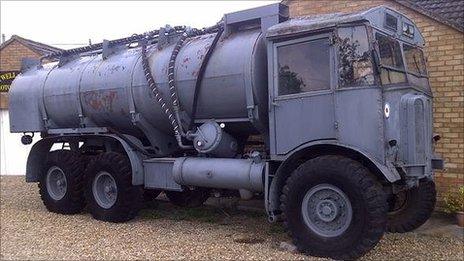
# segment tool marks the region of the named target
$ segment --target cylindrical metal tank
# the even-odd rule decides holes
[[[132,122],[132,116],[137,113],[156,129],[172,136],[172,129],[159,104],[152,98],[141,64],[141,47],[117,49],[105,58],[100,54],[70,57],[66,62],[45,65],[40,68],[31,69],[18,76],[13,83],[10,92],[10,106],[11,132],[43,131],[47,128],[54,129],[85,127],[111,127],[121,132],[141,137],[142,133]],[[248,29],[222,36],[208,62],[198,97],[197,120],[216,119],[232,127],[237,126],[233,131],[239,134],[246,134],[257,131],[256,124],[267,126],[267,99],[267,70],[266,49],[260,29]],[[189,38],[176,58],[175,76],[180,104],[187,114],[191,115],[196,81],[201,64],[215,36],[215,33]],[[175,38],[172,44],[160,49],[155,45],[148,47],[148,57],[153,76],[166,101],[170,101],[167,74],[169,60],[174,46]],[[260,113],[251,118],[246,107],[252,99]]]
[[[262,192],[264,187],[263,177],[265,164],[262,162],[257,163],[250,159],[207,158],[183,157],[177,159],[174,163],[172,171],[174,180],[181,185],[216,188],[233,189],[243,189],[255,192]]]

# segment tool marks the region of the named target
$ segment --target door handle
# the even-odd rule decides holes
[[[280,107],[280,104],[279,104],[274,101],[272,101],[271,104],[276,107]]]

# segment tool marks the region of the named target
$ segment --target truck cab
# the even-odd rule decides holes
[[[294,18],[269,28],[266,33],[268,61],[270,152],[271,164],[278,162],[275,172],[269,175],[268,211],[271,219],[287,219],[280,194],[274,191],[286,191],[293,175],[303,172],[301,162],[310,161],[322,155],[340,155],[360,162],[376,176],[387,193],[389,215],[387,229],[392,232],[407,232],[419,226],[428,218],[409,209],[416,207],[430,214],[435,203],[435,190],[433,180],[433,169],[443,169],[443,160],[434,153],[434,144],[440,138],[432,132],[432,93],[429,82],[424,51],[424,39],[414,22],[404,15],[387,7],[380,6],[361,12],[348,14],[338,13]],[[311,222],[311,213],[306,219],[303,213],[303,220],[317,232],[318,225]],[[307,203],[316,209],[324,200],[319,199],[314,202],[303,200],[303,205]],[[332,228],[322,226],[323,236],[329,236]],[[337,165],[338,159],[333,159],[325,163]],[[306,173],[316,170],[307,165]],[[329,201],[332,207],[337,205],[336,200]],[[298,228],[293,228],[293,233],[300,233]]]
[[[432,127],[432,94],[426,69],[426,63],[423,51],[424,40],[418,29],[410,19],[391,9],[384,7],[378,7],[364,12],[353,14],[334,14],[296,18],[269,28],[267,37],[270,42],[268,48],[269,62],[270,126],[271,154],[277,160],[309,143],[329,141],[356,148],[361,152],[367,154],[381,165],[394,166],[386,176],[392,182],[401,178],[400,173],[413,179],[426,177],[431,178],[432,172],[432,163],[439,165],[439,161],[435,161],[432,155],[433,140]]]
[[[433,168],[442,168],[443,162],[433,154],[433,144],[439,137],[432,134],[432,94],[428,78],[423,48],[424,40],[419,30],[409,18],[387,7],[377,7],[366,11],[353,14],[333,14],[296,18],[269,28],[267,35],[269,63],[269,96],[271,155],[275,160],[288,159],[294,153],[311,146],[326,144],[352,149],[368,157],[379,169],[389,182],[398,182],[403,178],[409,187],[417,185],[418,180],[425,178],[433,179]]]

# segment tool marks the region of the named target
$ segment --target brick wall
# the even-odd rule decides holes
[[[22,58],[26,57],[31,58],[38,58],[41,56],[35,52],[17,41],[13,41],[2,49],[0,51],[0,71],[20,70],[21,66],[21,62]],[[8,105],[8,93],[0,93],[0,109],[6,109]]]
[[[337,12],[350,12],[368,9],[380,5],[386,5],[406,15],[413,20],[420,29],[426,41],[426,54],[428,58],[428,68],[430,76],[430,80],[434,96],[434,132],[440,134],[442,138],[436,147],[436,151],[442,155],[446,161],[445,170],[436,173],[436,181],[439,193],[439,201],[444,191],[455,190],[460,185],[464,185],[464,66],[464,34],[453,28],[430,18],[400,4],[386,0],[354,1],[318,0],[296,1],[289,0],[285,3],[290,6],[290,16],[297,16]]]

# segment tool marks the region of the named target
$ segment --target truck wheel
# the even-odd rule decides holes
[[[187,187],[184,187],[184,191],[180,192],[170,191],[165,191],[166,195],[170,201],[171,202],[175,205],[183,207],[198,207],[202,205],[209,197],[210,196],[209,191],[209,190],[202,188],[196,188],[192,189]]]
[[[419,186],[399,193],[392,196],[389,201],[389,207],[387,229],[389,232],[398,233],[403,233],[411,231],[423,225],[430,217],[434,209],[436,201],[436,197],[435,182],[427,180],[419,182]]]
[[[49,153],[45,167],[39,183],[38,184],[41,198],[48,211],[63,214],[75,214],[81,212],[85,206],[84,193],[84,164],[80,159],[79,154],[75,152],[67,150],[57,150]]]
[[[130,164],[127,158],[119,153],[111,152],[106,152],[94,157],[89,164],[86,171],[86,196],[89,206],[89,210],[93,217],[98,220],[113,222],[124,222],[133,219],[142,207],[142,202],[143,188],[140,186],[132,186],[132,176]]]
[[[387,204],[385,195],[380,184],[364,166],[353,160],[341,156],[329,155],[319,157],[309,160],[298,167],[287,180],[281,196],[281,207],[284,224],[293,240],[299,251],[311,256],[328,257],[335,259],[355,259],[365,254],[375,246],[384,234],[387,218]]]

